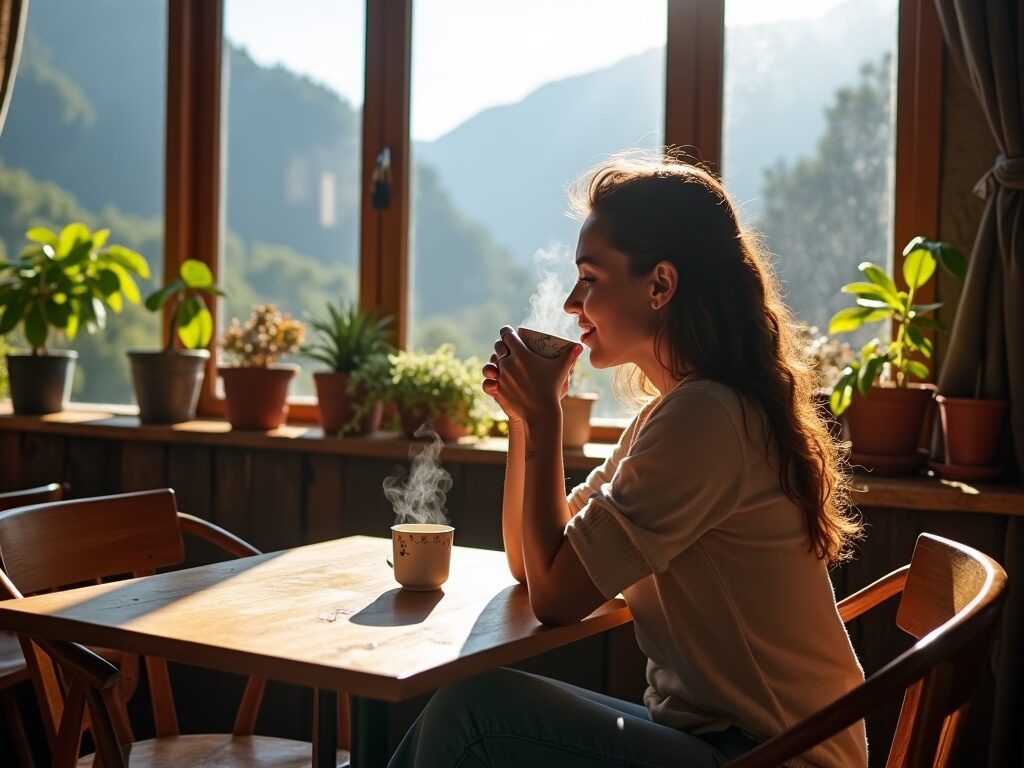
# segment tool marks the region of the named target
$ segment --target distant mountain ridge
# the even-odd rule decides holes
[[[663,130],[664,49],[656,48],[602,69],[546,84],[516,103],[486,109],[434,141],[415,144],[415,155],[438,169],[439,180],[460,210],[479,222],[519,260],[529,260],[534,251],[554,241],[574,245],[578,224],[561,215],[566,209],[565,189],[579,173],[615,150],[635,148],[648,149],[660,144]],[[734,27],[728,33],[726,54],[728,71],[751,72],[749,77],[727,81],[724,99],[725,120],[729,128],[723,165],[726,185],[751,219],[758,213],[764,168],[781,159],[789,161],[812,151],[825,125],[824,110],[838,87],[856,80],[859,67],[895,47],[895,0],[852,0],[815,19]]]

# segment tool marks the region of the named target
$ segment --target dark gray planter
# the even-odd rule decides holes
[[[69,399],[77,351],[57,350],[44,355],[9,353],[7,357],[9,380],[13,411],[19,415],[39,415],[63,411]]]
[[[199,394],[204,375],[205,365],[210,355],[207,349],[195,350],[176,350],[169,352],[152,352],[134,351],[128,352],[131,365],[135,395],[139,410],[140,423],[165,424],[188,421],[194,419]]]

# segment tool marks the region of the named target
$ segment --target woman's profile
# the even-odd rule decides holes
[[[531,353],[511,327],[502,327],[482,385],[509,417],[509,449],[501,525],[510,570],[527,587],[537,619],[552,624],[574,623],[620,592],[633,613],[638,646],[648,658],[644,702],[628,702],[513,670],[498,670],[438,691],[400,745],[392,766],[716,766],[805,718],[861,683],[864,677],[837,611],[827,567],[843,559],[860,526],[848,511],[846,481],[835,445],[811,403],[811,377],[801,356],[794,325],[758,240],[743,229],[720,182],[701,168],[673,160],[619,156],[593,170],[578,184],[574,204],[583,219],[575,257],[578,279],[563,307],[578,323],[581,342],[553,360]],[[560,401],[571,365],[586,346],[594,368],[619,367],[628,389],[645,400],[609,458],[566,496],[562,458]],[[790,765],[838,767],[867,764],[863,722],[810,750]]]

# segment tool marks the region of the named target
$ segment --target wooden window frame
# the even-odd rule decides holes
[[[400,344],[409,322],[409,191],[412,0],[366,0],[366,58],[362,145],[359,282],[360,305],[395,315],[395,338]],[[183,259],[199,256],[218,276],[223,227],[220,206],[223,4],[218,0],[168,0],[168,40],[164,276],[173,280]],[[933,0],[900,0],[899,13],[893,244],[895,278],[901,281],[902,245],[916,233],[935,234],[938,225],[943,43]],[[714,172],[721,161],[725,28],[725,0],[668,0],[666,43],[665,144],[685,151]],[[386,210],[375,210],[370,203],[370,177],[378,152],[386,146],[391,152],[391,202]],[[213,348],[198,409],[203,416],[223,416],[224,404],[215,394],[217,351]],[[295,398],[289,412],[292,420],[316,422],[317,410],[311,398]],[[594,440],[617,440],[620,428],[595,425]],[[935,289],[930,285],[920,300],[935,300]]]

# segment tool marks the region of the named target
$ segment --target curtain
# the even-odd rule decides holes
[[[954,65],[969,79],[1000,152],[974,191],[987,201],[972,250],[962,296],[953,325],[947,357],[937,385],[940,392],[951,396],[984,397],[1009,400],[1009,462],[1018,478],[1024,478],[1024,76],[1024,0],[935,0],[943,32]],[[996,650],[996,689],[988,766],[1024,765],[1024,652],[1024,518],[1013,517],[1009,519],[1002,562],[1008,573],[1010,588]]]
[[[25,22],[27,14],[28,0],[0,0],[0,131],[2,131],[16,72]]]

